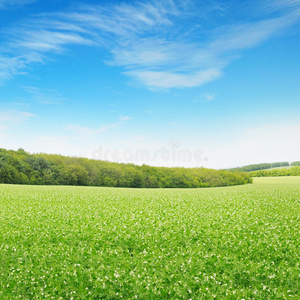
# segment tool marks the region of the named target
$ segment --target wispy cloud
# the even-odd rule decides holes
[[[132,119],[132,117],[126,116],[122,116],[124,117],[120,117],[120,121],[128,121]]]
[[[4,56],[0,56],[0,84],[4,82],[5,80],[10,79],[15,75],[20,72],[20,70],[24,69],[26,65],[25,60],[21,56],[9,57],[2,55]]]
[[[33,114],[28,112],[16,111],[0,111],[0,138],[4,138],[7,134],[9,130],[10,130],[16,126],[27,121],[28,119],[33,117],[35,115]]]
[[[36,0],[0,0],[0,9],[1,9],[13,6],[20,6],[31,3],[38,1]]]
[[[34,114],[28,112],[12,111],[0,111],[0,122],[3,123],[21,123],[28,119],[29,118],[34,116]]]
[[[24,87],[24,91],[28,93],[30,96],[30,100],[32,100],[35,102],[42,104],[59,104],[66,100],[68,100],[55,90],[51,89],[41,89],[37,87]]]
[[[125,117],[121,117],[120,116],[119,121],[116,122],[111,124],[103,125],[97,128],[90,128],[78,125],[71,124],[66,127],[66,130],[74,133],[77,134],[85,136],[93,136],[109,131],[110,129],[117,128],[123,125],[128,121],[132,119],[132,117],[126,116]]]
[[[286,12],[292,12],[300,8],[300,0],[274,0],[272,1],[263,1],[261,4],[260,8],[267,13]]]
[[[205,103],[210,102],[216,99],[217,96],[215,94],[209,93],[205,93],[197,97],[194,97],[196,98],[192,101],[194,102],[198,102]]]
[[[41,30],[37,32],[35,31],[25,31],[23,32],[23,36],[22,40],[17,40],[17,39],[13,42],[16,47],[27,50],[35,51],[40,53],[49,52],[62,52],[64,46],[67,45],[69,46],[78,44],[83,45],[91,45],[92,41],[85,38],[79,35],[79,34],[67,32],[68,33],[60,32],[56,32],[48,30]]]
[[[300,20],[300,0],[280,0],[260,2],[255,0],[249,7],[249,14],[256,12],[255,22],[248,19],[243,22],[238,18],[227,25],[222,19],[217,27],[211,25],[209,20],[213,20],[217,10],[226,15],[228,8],[223,2],[214,1],[215,5],[205,4],[203,8],[197,6],[197,2],[191,1],[168,0],[163,2],[154,0],[143,3],[138,1],[132,4],[112,4],[104,6],[82,6],[77,9],[66,12],[44,15],[28,21],[20,27],[11,30],[7,45],[10,51],[5,55],[0,56],[0,80],[8,79],[23,70],[33,62],[45,61],[45,57],[50,53],[60,54],[66,49],[75,45],[83,45],[97,47],[104,47],[110,53],[111,57],[107,64],[120,67],[123,74],[151,89],[164,88],[185,88],[199,86],[216,79],[221,75],[228,64],[246,49],[256,46]],[[273,10],[277,15],[269,15]]]
[[[221,75],[221,71],[212,69],[208,69],[194,73],[187,72],[181,73],[170,72],[148,71],[144,70],[140,71],[139,70],[126,72],[124,73],[137,79],[143,83],[147,86],[154,88],[172,88],[177,87],[175,88],[193,87],[202,85],[206,83],[215,79]]]
[[[40,53],[38,53],[18,54],[14,55],[14,56],[6,54],[1,54],[1,51],[0,54],[0,85],[2,85],[8,80],[19,74],[26,74],[29,66],[33,63],[39,63],[43,62],[43,59]]]

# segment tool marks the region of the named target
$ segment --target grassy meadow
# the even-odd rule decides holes
[[[194,189],[134,189],[51,186],[0,185],[0,299],[215,299],[300,299],[300,177],[254,178],[254,184],[230,187]]]

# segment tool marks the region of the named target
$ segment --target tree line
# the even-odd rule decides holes
[[[116,163],[91,159],[47,154],[32,154],[28,153],[22,149],[16,151],[12,150],[0,149],[0,183],[17,184],[50,185],[68,185],[91,186],[120,187],[145,188],[190,188],[209,187],[230,186],[251,183],[252,179],[250,175],[244,172],[230,172],[223,170],[218,170],[202,168],[179,168],[153,167],[145,165],[139,166],[131,164]]]
[[[300,176],[300,168],[299,166],[295,166],[295,167],[279,169],[267,170],[262,170],[251,172],[248,174],[252,177],[269,177],[288,176]]]
[[[235,172],[239,171],[244,172],[250,172],[260,170],[275,168],[280,167],[284,167],[289,166],[289,163],[287,162],[276,162],[274,163],[267,163],[253,164],[241,167],[227,169],[227,171]],[[293,162],[292,165],[294,164]],[[296,161],[295,163],[297,163]]]

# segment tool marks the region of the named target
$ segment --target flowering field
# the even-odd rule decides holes
[[[160,189],[154,190],[81,187],[57,187],[0,185],[0,299],[196,299],[300,299],[300,177],[281,177],[277,178],[256,178],[253,185],[204,189]]]

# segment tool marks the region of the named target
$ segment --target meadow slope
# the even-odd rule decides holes
[[[190,189],[126,189],[85,187],[0,185],[0,299],[194,299],[299,299],[300,263],[300,177],[281,177],[277,178],[255,178],[253,185],[218,188]]]

